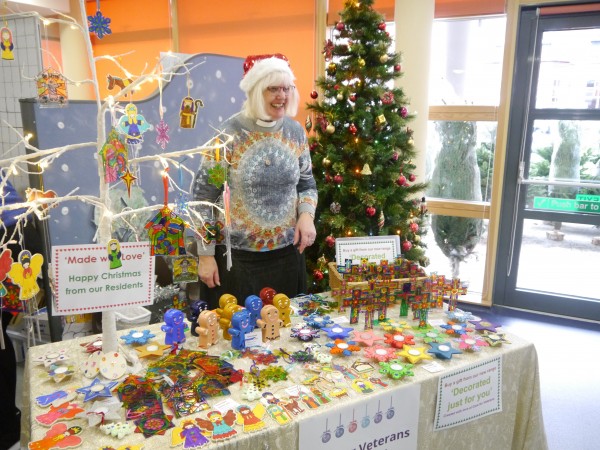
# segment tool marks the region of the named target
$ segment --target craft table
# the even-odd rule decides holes
[[[412,383],[420,383],[420,408],[418,420],[418,449],[508,449],[545,450],[547,446],[542,416],[537,355],[534,345],[501,328],[510,343],[497,347],[486,347],[481,352],[463,353],[448,360],[438,360],[444,367],[444,372],[430,373],[417,364],[413,369],[414,376],[399,380],[385,379],[389,386],[385,388],[378,387],[371,395],[382,395],[396,389],[404,389]],[[500,356],[502,360],[502,411],[441,431],[433,431],[439,377],[446,372],[464,368]],[[33,347],[28,350],[23,383],[23,415],[21,445],[26,449],[28,441],[41,439],[48,429],[32,419],[46,411],[35,403],[35,397],[60,389],[75,388],[90,385],[90,380],[78,374],[58,384],[48,377],[43,365],[33,364],[32,359],[66,347],[74,366],[78,367],[90,356],[82,351],[81,343],[94,341],[94,337],[88,337]],[[217,444],[212,442],[205,448],[266,449],[288,449],[299,448],[299,424],[305,419],[349,402],[356,403],[358,408],[366,396],[350,390],[349,397],[335,400],[314,410],[309,410],[295,417],[290,424],[279,426],[267,418],[267,428],[255,433],[238,433],[237,437]],[[133,434],[121,441],[105,434],[96,428],[91,429],[80,418],[67,422],[67,426],[84,425],[82,449],[99,449],[103,446],[117,448],[125,444],[144,444],[143,450],[159,449],[164,450],[171,447],[171,433],[146,439],[140,434]],[[301,349],[303,344],[289,336],[289,329],[282,329],[282,338],[271,348]],[[304,376],[300,368],[291,373],[291,380],[276,383],[268,389],[274,391],[299,382]],[[254,404],[257,400],[251,402],[242,399],[240,384],[230,386],[232,398],[239,403]],[[222,339],[218,345],[211,348],[209,354],[218,356],[232,348]],[[164,334],[160,330],[161,323],[139,329],[148,329],[156,335],[159,342],[164,343]],[[197,351],[197,337],[188,337],[183,347]],[[429,321],[439,320],[446,317],[441,311],[430,311]],[[334,357],[334,362],[346,365],[358,357]],[[388,311],[388,319],[400,320],[397,306]],[[236,368],[249,367],[242,359],[232,361]],[[318,342],[324,344],[331,341],[322,332]],[[383,336],[384,331],[376,327],[374,331]],[[302,321],[300,317],[294,317],[293,322]],[[362,321],[355,329],[362,330]],[[222,401],[223,397],[217,397],[214,402]],[[208,399],[209,404],[213,405],[213,399]],[[205,412],[198,415],[205,419]],[[175,423],[180,423],[182,419],[175,419]]]

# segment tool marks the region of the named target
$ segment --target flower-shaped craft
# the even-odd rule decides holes
[[[464,311],[458,308],[451,311],[447,311],[446,314],[449,320],[456,323],[464,323],[468,321],[472,321],[475,320],[475,316],[470,312]]]
[[[393,359],[397,357],[396,353],[396,349],[391,347],[384,347],[379,345],[375,345],[364,350],[364,354],[366,357],[374,359],[380,362],[384,362]]]
[[[99,378],[95,378],[91,384],[77,389],[76,388],[76,392],[84,394],[84,402],[94,399],[98,397],[112,397],[111,389],[119,383],[115,381],[103,383]]]
[[[385,319],[384,321],[380,321],[380,325],[383,330],[387,333],[391,333],[404,332],[408,330],[412,329],[412,326],[405,321],[393,321],[389,319]]]
[[[69,359],[66,349],[60,349],[56,351],[50,351],[33,359],[33,363],[43,363],[45,367],[47,367],[61,363]]]
[[[423,339],[423,342],[428,343],[434,342],[441,343],[445,342],[448,338],[445,332],[440,331],[435,329],[430,329],[425,332],[419,333],[418,332],[415,336],[419,338]]]
[[[459,344],[459,348],[462,350],[471,351],[480,351],[482,347],[486,347],[490,345],[483,339],[477,336],[466,334],[462,334],[458,340]]]
[[[324,327],[329,327],[334,324],[329,315],[322,316],[314,313],[304,318],[304,321],[311,327],[317,329],[321,329]]]
[[[414,336],[408,334],[404,335],[401,331],[393,334],[385,334],[385,343],[395,348],[400,349],[405,345],[415,345]]]
[[[416,364],[423,360],[431,360],[434,358],[429,354],[428,354],[425,347],[413,347],[406,344],[401,351],[397,353],[399,357],[400,356],[405,358],[408,362],[412,364]]]
[[[327,334],[330,339],[345,339],[349,337],[350,332],[354,331],[354,329],[350,327],[343,327],[339,325],[333,325],[330,327],[323,327],[322,330]]]
[[[348,356],[352,354],[352,352],[358,352],[361,348],[353,341],[346,341],[343,339],[337,339],[332,343],[327,343],[326,346],[330,348],[330,353],[333,355],[337,355]]]
[[[303,342],[307,342],[311,341],[316,338],[319,338],[319,329],[312,328],[307,326],[300,324],[295,327],[291,328],[290,336],[298,339]]]
[[[124,340],[126,344],[130,345],[137,344],[145,344],[149,342],[149,340],[156,336],[148,330],[139,331],[135,330],[131,330],[128,334],[120,336],[120,339]]]
[[[460,336],[468,333],[469,332],[473,331],[473,329],[467,327],[467,324],[462,324],[450,322],[447,324],[439,326],[445,330],[447,335],[456,336]]]
[[[490,345],[488,346],[495,347],[500,346],[504,343],[510,343],[505,337],[505,333],[500,333],[492,332],[485,330],[482,334],[482,338]]]
[[[71,376],[75,373],[75,369],[73,366],[59,365],[54,365],[54,364],[49,367],[48,374],[56,383],[60,382]]]
[[[461,354],[462,352],[452,347],[449,342],[437,343],[433,342],[429,344],[432,347],[427,352],[434,355],[439,359],[444,359],[446,360],[451,359],[453,354]]]
[[[87,17],[89,24],[89,29],[90,33],[94,33],[100,40],[106,35],[110,35],[112,32],[110,28],[111,19],[102,15],[101,10],[97,10],[96,14],[92,16]]]
[[[400,359],[396,359],[386,362],[379,362],[380,367],[379,372],[383,374],[386,374],[390,377],[396,380],[402,379],[406,376],[414,376],[414,374],[411,370],[413,366],[412,364],[404,364]]]
[[[376,341],[384,341],[385,339],[380,336],[376,336],[372,330],[366,330],[362,331],[353,331],[352,336],[353,341],[357,343],[361,343],[366,346],[373,346]]]
[[[477,321],[471,320],[470,323],[472,323],[477,331],[484,331],[486,330],[494,333],[498,330],[496,329],[501,326],[501,325],[493,323],[484,319]]]

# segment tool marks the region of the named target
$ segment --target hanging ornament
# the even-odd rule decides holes
[[[109,74],[107,76],[107,89],[112,91],[115,87],[119,87],[121,91],[122,90],[128,86],[134,81],[130,78],[123,78]]]
[[[305,128],[309,133],[312,128],[312,121],[310,115],[306,117],[305,124]]]
[[[159,123],[156,127],[157,134],[156,139],[156,143],[164,150],[170,139],[168,134],[169,130],[169,127],[165,121],[162,118]]]
[[[325,242],[331,249],[335,244],[335,239],[333,236],[329,235],[325,238]]]
[[[94,33],[100,40],[106,35],[110,35],[112,32],[110,28],[111,19],[107,17],[103,16],[100,10],[100,0],[97,0],[96,3],[97,7],[97,11],[95,15],[87,17],[88,21],[88,25],[90,33]]]
[[[365,211],[366,215],[369,217],[373,217],[376,213],[376,208],[372,206],[368,206]]]
[[[365,60],[362,58],[358,58],[358,66],[362,68],[364,68],[366,64]]]
[[[329,64],[327,68],[327,72],[330,76],[334,76],[335,75],[337,70],[337,66],[336,63],[333,62],[329,63]]]
[[[406,177],[404,175],[400,175],[396,181],[397,185],[400,186],[405,186],[406,184]]]
[[[396,151],[395,150],[392,154],[392,158],[391,156],[392,161],[397,161],[399,157],[399,153]]]
[[[123,181],[127,188],[128,196],[131,197],[131,187],[134,181],[138,179],[130,172],[129,168],[126,168],[125,173],[119,178]]]
[[[0,299],[7,295],[8,291],[5,286],[2,282],[5,280],[13,262],[12,255],[12,250],[5,248],[0,253]],[[0,305],[4,305],[1,302]]]
[[[378,229],[381,230],[382,230],[385,224],[385,217],[383,211],[384,210],[381,210],[379,215],[378,222]]]
[[[400,109],[400,113],[401,117],[405,118],[408,114],[408,109],[404,106],[403,105]]]
[[[331,39],[328,39],[325,43],[325,44],[323,52],[325,59],[326,60],[330,60],[333,56],[333,52],[335,47]]]
[[[204,107],[203,101],[200,99],[195,99],[188,95],[189,96],[184,97],[181,103],[180,114],[180,128],[187,129],[191,129],[195,128],[197,118],[198,110]]]
[[[343,177],[338,172],[333,178],[334,183],[339,185],[343,183]]]
[[[378,25],[378,29],[382,31],[385,31],[386,29],[386,23],[384,22],[380,22]]]
[[[349,98],[352,102],[356,102],[357,96],[355,93],[352,93]]]
[[[416,180],[416,176],[414,174],[410,174],[408,178],[410,182],[414,182]]]
[[[102,159],[105,172],[105,183],[111,183],[115,182],[124,175],[127,169],[128,157],[128,151],[124,141],[113,127],[108,136],[106,141],[99,152],[99,155]]]
[[[389,59],[389,55],[387,54],[382,54],[379,59],[381,63],[386,63]]]
[[[413,245],[412,244],[410,241],[406,240],[402,242],[402,248],[404,252],[407,252],[411,250]]]
[[[41,273],[44,257],[40,254],[36,253],[32,255],[28,250],[22,250],[18,256],[18,262],[13,262],[7,274],[13,284],[19,286],[19,299],[24,301],[33,298],[40,290],[37,280]]]
[[[150,128],[150,126],[144,117],[138,113],[137,107],[132,103],[128,103],[125,108],[125,113],[119,120],[116,128],[120,133],[125,135],[127,144],[138,144],[143,142],[143,133],[147,132]]]
[[[0,38],[1,60],[14,60],[14,53],[13,55],[14,45],[12,32],[7,26],[0,28]]]
[[[309,149],[312,153],[313,152],[318,148],[318,141],[314,140],[312,140],[309,145]]]
[[[344,98],[343,94],[340,92],[336,95],[336,99],[339,101],[342,101]]]
[[[328,157],[324,157],[322,161],[322,163],[323,167],[328,168],[330,167],[332,163],[330,159]]]
[[[341,210],[341,206],[340,203],[336,202],[332,202],[330,205],[330,211],[334,214],[339,214]]]
[[[310,95],[312,99],[317,99],[318,97],[318,92],[316,90],[312,90],[314,91],[311,91]]]
[[[327,264],[327,260],[324,254],[322,254],[322,256],[317,259],[317,263],[320,270],[324,270]]]
[[[331,123],[326,126],[326,132],[329,134],[333,134],[335,131],[335,126]]]
[[[376,121],[378,125],[382,126],[387,123],[387,121],[384,114],[379,114],[381,115],[377,116]]]
[[[417,233],[419,229],[419,225],[415,222],[411,222],[409,226],[410,230],[414,233]]]
[[[356,135],[358,130],[355,124],[353,123],[352,122],[349,126],[349,131],[352,135]]]
[[[383,104],[388,105],[392,104],[394,101],[394,95],[392,92],[388,91],[384,93],[383,93],[380,98]]]
[[[52,106],[65,106],[68,102],[68,96],[66,80],[64,76],[59,72],[50,67],[39,74],[36,78],[38,97],[38,101],[40,105],[45,107]]]
[[[353,184],[349,189],[350,193],[355,194],[356,194],[358,190],[358,186],[355,184]]]
[[[316,269],[313,272],[313,279],[318,282],[322,280],[324,277],[323,271]]]
[[[407,143],[411,146],[415,145],[414,144],[414,140],[412,137],[408,139]]]
[[[400,64],[396,64],[395,66],[394,64],[394,71],[399,72],[401,71],[401,66]]]
[[[340,31],[344,30],[345,28],[345,24],[342,22],[337,22],[336,27],[337,30]]]
[[[361,171],[361,174],[365,176],[372,175],[372,173],[368,163],[365,163]]]

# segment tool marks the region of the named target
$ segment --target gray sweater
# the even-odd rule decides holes
[[[272,127],[263,122],[258,123],[238,112],[223,124],[223,131],[235,139],[229,144],[226,158],[230,165],[221,161],[227,168],[227,180],[231,194],[230,206],[231,216],[230,240],[232,248],[249,251],[266,251],[278,249],[293,244],[294,230],[297,218],[303,211],[314,214],[317,202],[317,193],[306,135],[299,123],[287,117],[276,121]],[[218,188],[208,182],[209,172],[217,164],[212,157],[204,157],[194,182],[194,199],[222,203],[223,188]],[[207,224],[213,224],[218,221],[225,222],[209,207],[201,207],[200,211]],[[198,241],[198,255],[214,255],[214,241]]]

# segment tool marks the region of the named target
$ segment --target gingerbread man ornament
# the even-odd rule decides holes
[[[261,319],[257,319],[257,324],[262,333],[262,341],[265,342],[277,339],[280,337],[280,327],[284,324],[279,315],[279,310],[273,305],[265,305],[261,311]]]
[[[219,339],[219,319],[217,313],[212,310],[205,310],[200,312],[198,319],[198,326],[195,330],[198,334],[198,344],[200,348],[208,349],[211,346],[217,343]]]

